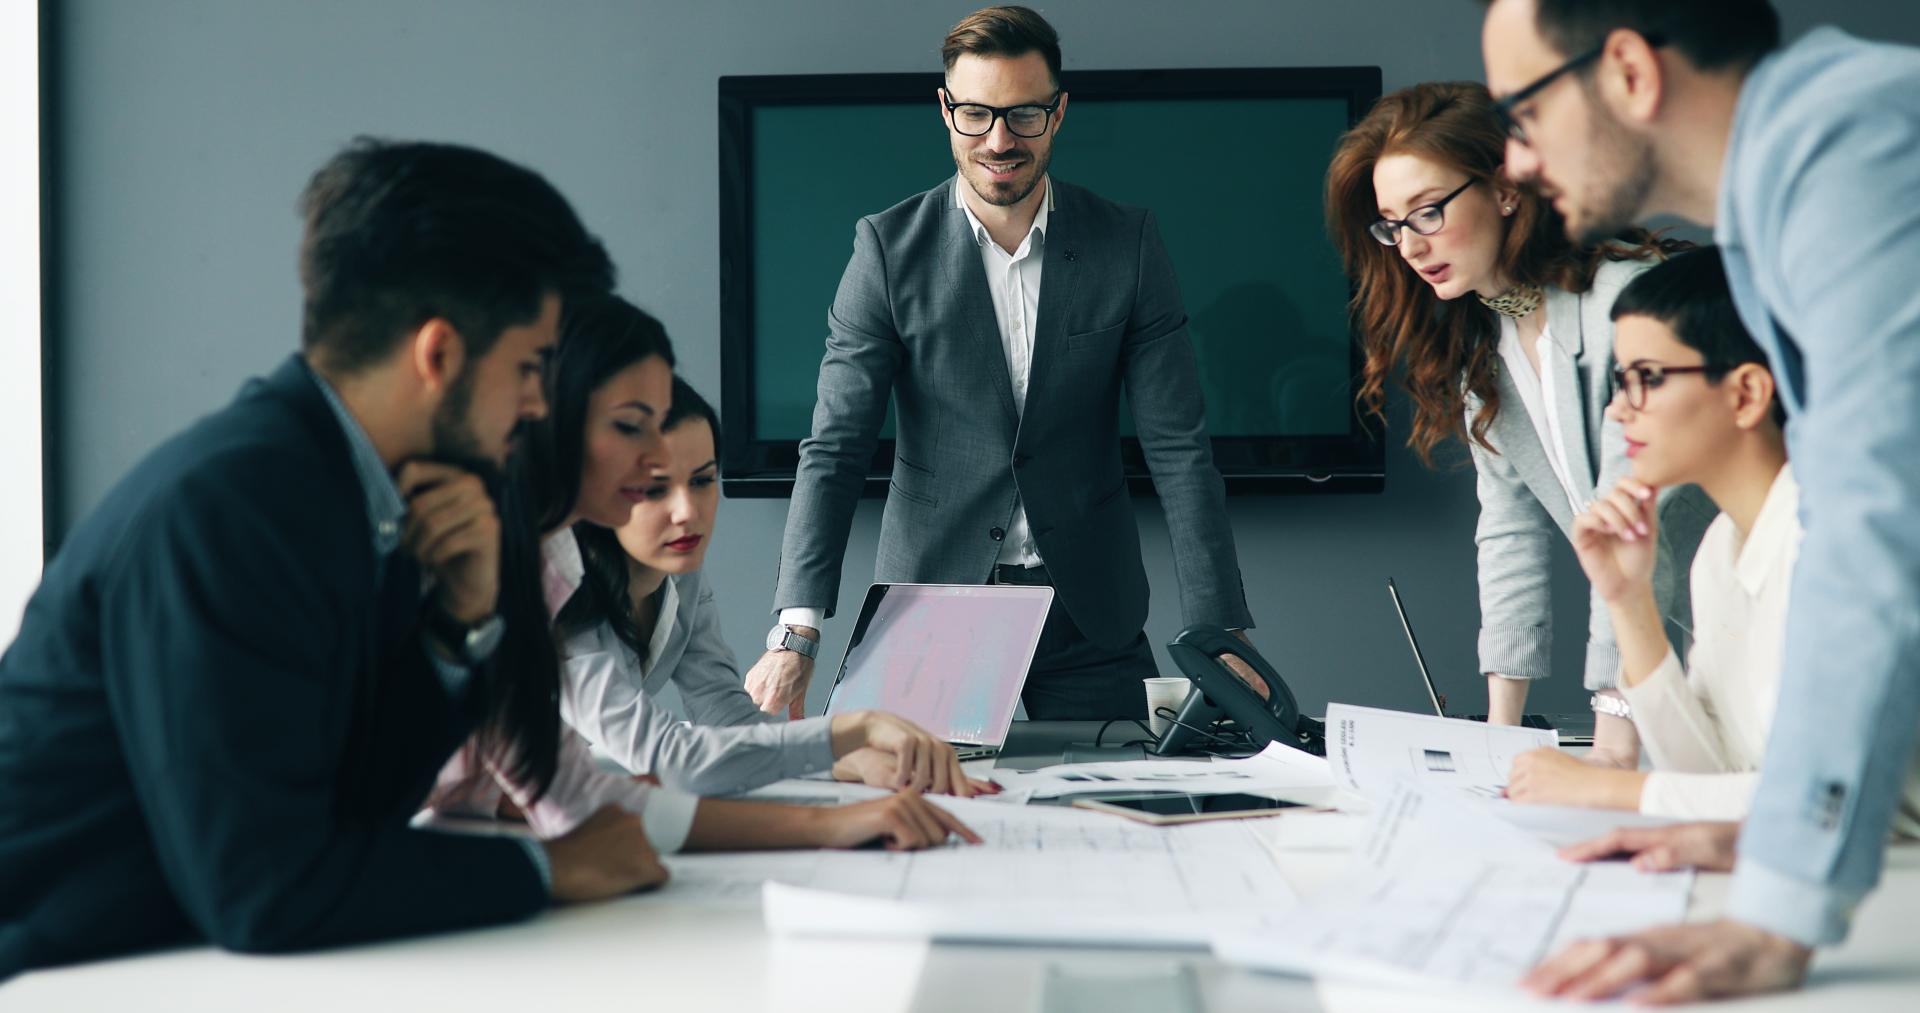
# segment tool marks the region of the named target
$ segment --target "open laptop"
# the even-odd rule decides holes
[[[1522,719],[1522,726],[1556,730],[1561,745],[1591,745],[1594,731],[1594,718],[1590,713],[1525,714]],[[1446,700],[1434,684],[1394,581],[1389,577],[1387,587],[1436,715],[1443,717],[1457,717],[1468,720],[1486,720],[1486,714],[1466,715],[1449,715],[1446,711]]]
[[[1053,588],[1042,586],[875,583],[869,589],[825,708],[828,715],[868,709],[884,710],[906,718],[950,742],[963,760],[995,756],[1003,747],[1054,596]]]

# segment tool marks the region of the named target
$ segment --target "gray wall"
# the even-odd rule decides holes
[[[310,172],[355,134],[444,139],[479,145],[538,168],[568,194],[620,263],[624,292],[665,319],[691,382],[713,394],[719,389],[715,77],[725,74],[912,71],[936,68],[938,39],[974,2],[711,0],[689,3],[374,0],[71,0],[49,4],[58,113],[48,132],[62,156],[53,184],[58,368],[55,493],[63,531],[142,453],[285,356],[297,343],[294,196]],[[1331,699],[1414,709],[1423,699],[1381,585],[1397,577],[1443,688],[1475,708],[1485,703],[1475,673],[1471,471],[1430,472],[1396,447],[1385,495],[1236,499],[1229,504],[1259,642],[1312,711]],[[1172,3],[1155,0],[1055,0],[1040,5],[1063,35],[1067,69],[1381,64],[1387,90],[1424,80],[1479,77],[1478,4],[1463,0],[1248,0]],[[736,652],[751,660],[764,633],[786,502],[726,500],[708,565]],[[1578,709],[1585,587],[1569,554],[1558,559],[1556,677],[1535,691],[1541,710]],[[1920,42],[1920,11],[1881,0],[1791,0],[1781,5],[1792,35],[1823,19],[1866,35]],[[1137,505],[1155,597],[1148,633],[1162,643],[1181,627],[1166,527],[1154,502]],[[842,609],[854,606],[872,570],[880,504],[863,504],[846,561]],[[823,138],[819,153],[857,163],[870,138]],[[848,623],[829,623],[827,653],[837,659]],[[884,143],[944,144],[930,111],[927,135]]]

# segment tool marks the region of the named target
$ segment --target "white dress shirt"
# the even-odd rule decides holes
[[[1798,518],[1799,490],[1788,465],[1776,477],[1750,531],[1744,537],[1724,512],[1715,520],[1701,540],[1691,572],[1695,640],[1685,672],[1671,650],[1649,676],[1633,687],[1619,682],[1653,766],[1642,792],[1640,807],[1643,813],[1682,819],[1740,820],[1746,816],[1758,780],[1777,703],[1791,579],[1802,534]],[[1920,828],[1920,783],[1909,777],[1895,830],[1912,837]]]
[[[1563,401],[1576,395],[1574,391],[1560,390],[1554,382],[1555,366],[1563,362],[1570,372],[1573,365],[1567,353],[1551,340],[1550,331],[1544,323],[1535,344],[1540,365],[1537,370],[1527,357],[1514,318],[1500,315],[1501,334],[1499,352],[1519,391],[1523,404],[1545,450],[1548,461],[1569,501],[1574,515],[1584,512],[1587,505],[1575,489],[1560,422]],[[1576,408],[1568,414],[1578,417],[1580,411]]]
[[[1050,178],[1041,180],[1047,192],[1025,238],[1011,254],[998,245],[967,204],[964,194],[968,184],[959,177],[954,187],[956,205],[964,214],[980,253],[1010,377],[1016,410],[1023,413],[1032,369],[1034,337],[1042,277],[1045,236],[1053,206]],[[997,557],[997,564],[1031,567],[1042,563],[1023,504],[1017,498]],[[819,629],[826,613],[824,607],[792,607],[780,610],[780,623]]]

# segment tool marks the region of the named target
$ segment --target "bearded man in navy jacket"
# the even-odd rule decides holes
[[[634,815],[604,810],[567,837],[541,843],[432,834],[407,827],[443,763],[476,727],[475,693],[500,642],[501,523],[490,489],[520,423],[545,413],[540,371],[565,300],[611,288],[612,265],[562,197],[540,176],[480,151],[447,145],[360,141],[323,166],[302,195],[303,351],[139,463],[75,529],[49,567],[0,666],[0,979],[25,969],[201,939],[242,951],[280,951],[472,926],[528,916],[550,901],[618,894],[663,878]]]

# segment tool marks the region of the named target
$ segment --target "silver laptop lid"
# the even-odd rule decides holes
[[[1437,716],[1446,717],[1443,698],[1438,694],[1427,667],[1394,582],[1390,577],[1387,582],[1389,592],[1429,696]]]
[[[1005,585],[943,585],[875,583],[869,589],[825,710],[830,715],[866,709],[884,710],[906,718],[950,742],[998,748],[1004,743],[1054,595],[1053,588]]]

